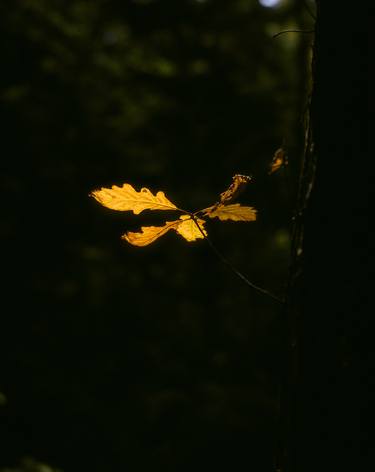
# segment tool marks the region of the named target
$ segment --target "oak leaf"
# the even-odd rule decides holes
[[[275,151],[273,158],[271,162],[269,172],[267,173],[271,174],[277,171],[282,167],[288,165],[288,161],[286,153],[284,149],[280,148]]]
[[[132,245],[141,247],[146,246],[152,243],[172,229],[178,233],[189,242],[204,238],[204,234],[207,237],[207,233],[204,228],[205,221],[201,219],[196,219],[197,223],[195,222],[193,218],[187,215],[182,215],[179,220],[167,222],[162,226],[151,226],[141,227],[141,232],[128,232],[123,235],[122,238]]]
[[[93,191],[90,195],[96,199],[100,203],[104,206],[111,209],[121,211],[133,211],[134,214],[139,214],[144,210],[177,210],[177,207],[165,196],[164,192],[160,191],[154,196],[148,188],[143,188],[138,192],[129,184],[125,184],[121,187],[114,185],[110,188],[103,188]]]
[[[242,206],[238,203],[234,204],[226,205],[215,205],[204,210],[203,214],[211,218],[217,217],[222,221],[228,220],[237,221],[255,221],[257,211],[252,207]]]
[[[121,238],[135,246],[146,246],[152,243],[172,229],[189,242],[203,239],[208,235],[204,227],[206,220],[197,217],[198,213],[201,217],[218,218],[223,221],[227,220],[238,221],[256,221],[256,210],[253,208],[230,203],[242,192],[251,179],[247,176],[236,174],[232,179],[232,183],[226,191],[220,194],[220,200],[212,206],[203,210],[193,213],[180,209],[165,196],[164,192],[160,191],[153,195],[149,189],[143,187],[138,193],[132,185],[126,183],[119,187],[114,185],[110,188],[103,188],[93,191],[90,195],[107,208],[120,211],[131,211],[137,215],[145,210],[174,210],[184,214],[174,221],[167,221],[161,226],[144,226],[137,232],[126,232]]]
[[[182,221],[178,227],[176,227],[176,231],[182,236],[189,242],[194,241],[197,239],[203,239],[205,234],[207,237],[207,233],[204,227],[205,221],[196,217],[196,221],[188,215],[182,215],[180,218]]]
[[[121,238],[131,244],[135,246],[140,246],[140,247],[149,245],[172,229],[179,225],[181,221],[177,220],[172,222],[166,222],[164,226],[153,226],[141,227],[141,232],[128,232],[124,234]]]
[[[251,181],[251,177],[243,175],[237,174],[232,177],[232,182],[228,189],[220,194],[220,204],[227,204],[231,202],[236,198],[243,192],[247,185]]]

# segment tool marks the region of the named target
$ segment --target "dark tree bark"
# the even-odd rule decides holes
[[[369,186],[371,175],[365,157],[368,145],[366,109],[368,101],[368,41],[364,26],[367,22],[365,8],[353,4],[318,1],[313,67],[313,90],[310,109],[309,133],[300,184],[300,191],[295,222],[292,257],[293,261],[287,305],[287,372],[282,404],[284,429],[279,470],[286,472],[365,470],[359,463],[367,454],[365,419],[368,407],[368,367],[370,336],[364,336],[373,313],[370,265]]]

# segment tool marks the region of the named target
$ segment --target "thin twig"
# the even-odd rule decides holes
[[[290,29],[288,30],[284,30],[279,32],[272,36],[273,40],[274,39],[279,36],[286,33],[296,33],[311,34],[315,32],[314,30],[304,30]]]
[[[206,235],[199,224],[195,216],[196,215],[191,214],[192,218],[202,235],[218,258],[226,265],[241,279],[249,286],[260,293],[267,296],[280,303],[284,303],[284,300],[278,297],[267,290],[256,285],[250,281],[235,267],[233,265],[230,261],[223,256]]]
[[[178,207],[176,208],[175,209],[175,210],[190,216],[193,214],[191,212]]]

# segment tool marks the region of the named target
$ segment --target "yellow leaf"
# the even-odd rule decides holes
[[[183,221],[174,229],[189,242],[194,241],[197,239],[205,238],[202,233],[203,232],[206,237],[207,233],[204,227],[205,221],[197,218],[196,220],[198,224],[202,231],[199,230],[198,226],[191,217],[187,215],[184,215],[179,218]]]
[[[125,184],[121,187],[114,185],[110,188],[103,188],[93,191],[90,195],[96,199],[100,203],[104,206],[111,209],[121,211],[133,211],[134,214],[138,214],[145,210],[176,210],[177,208],[174,204],[167,199],[164,192],[160,191],[154,196],[150,190],[146,188],[142,188],[138,193],[130,184]]]
[[[172,222],[166,222],[164,226],[155,226],[141,227],[141,232],[128,232],[121,237],[131,244],[135,246],[146,246],[152,243],[159,238],[165,234],[171,229],[175,229],[181,223],[180,219]]]
[[[153,226],[141,227],[141,232],[128,232],[123,235],[122,238],[134,246],[140,246],[140,247],[149,245],[172,229],[174,230],[190,242],[204,237],[194,221],[189,215],[182,215],[178,221],[166,222],[164,226]],[[204,228],[205,221],[201,219],[196,219],[199,225],[206,236],[208,235]]]
[[[270,165],[270,168],[268,173],[271,174],[277,171],[282,167],[287,165],[288,161],[287,156],[283,148],[280,148],[275,151],[272,161]]]
[[[251,180],[251,177],[243,175],[237,174],[232,177],[232,182],[228,189],[224,192],[220,194],[220,204],[226,204],[234,200],[244,190],[247,185]]]
[[[237,221],[256,221],[256,209],[252,207],[242,206],[238,204],[222,205],[215,205],[204,210],[204,214],[211,218],[218,217],[222,221],[228,220]]]

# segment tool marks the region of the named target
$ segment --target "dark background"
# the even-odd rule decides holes
[[[0,94],[2,131],[1,160],[3,263],[3,304],[1,328],[0,429],[0,468],[39,471],[42,462],[65,471],[174,471],[232,469],[245,465],[248,470],[271,471],[274,461],[280,376],[280,305],[249,288],[216,257],[204,241],[189,244],[176,234],[168,234],[148,248],[134,248],[119,240],[125,231],[164,221],[164,213],[145,212],[138,216],[105,209],[87,196],[95,188],[125,183],[164,191],[174,203],[190,210],[206,207],[229,185],[235,172],[254,176],[254,181],[240,199],[259,210],[257,223],[208,222],[207,228],[213,243],[252,281],[283,297],[289,261],[289,228],[302,149],[304,108],[307,89],[306,69],[312,36],[289,33],[273,39],[272,35],[286,28],[311,28],[313,20],[301,1],[284,1],[276,8],[265,8],[255,0],[106,1],[4,0],[0,4],[1,54]],[[283,142],[289,152],[289,172],[267,175],[273,153]]]

